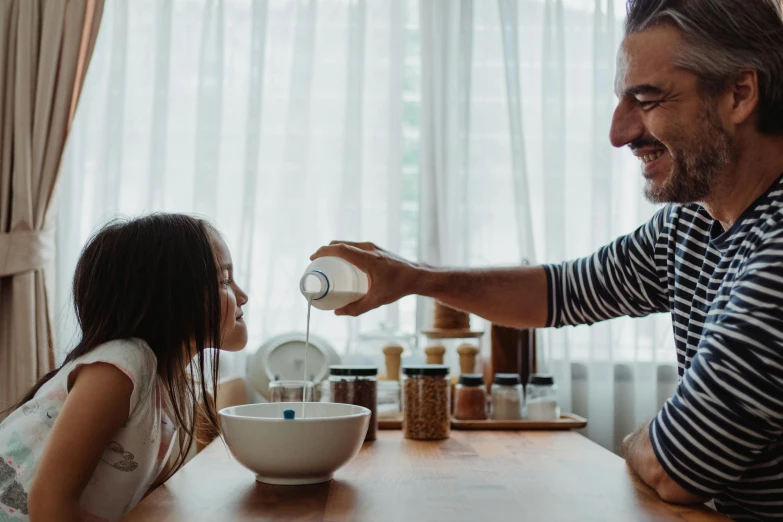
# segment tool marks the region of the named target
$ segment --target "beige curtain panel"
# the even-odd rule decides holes
[[[0,0],[0,410],[10,407],[42,376],[54,367],[52,309],[54,266],[54,189],[67,135],[96,38],[103,8],[103,0]]]

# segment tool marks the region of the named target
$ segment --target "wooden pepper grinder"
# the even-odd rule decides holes
[[[383,349],[386,367],[386,380],[399,380],[401,363],[401,355],[403,351],[403,346],[396,344],[388,344]]]
[[[440,344],[437,344],[426,347],[424,351],[426,355],[426,364],[436,364],[441,365],[443,364],[444,356],[446,350],[445,346]]]
[[[456,350],[459,356],[460,372],[462,374],[473,374],[476,370],[476,359],[479,352],[479,348],[471,344],[462,344]]]

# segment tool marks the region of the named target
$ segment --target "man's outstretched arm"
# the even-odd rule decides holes
[[[452,307],[478,315],[494,323],[519,328],[588,324],[624,315],[641,316],[669,310],[665,270],[656,265],[656,250],[665,227],[668,209],[662,209],[647,223],[632,233],[618,238],[588,257],[555,265],[509,267],[505,268],[445,268],[410,262],[372,244],[337,241],[319,249],[312,257],[335,256],[345,259],[366,273],[370,282],[369,291],[363,298],[337,311],[338,315],[358,315],[412,294],[434,298]]]

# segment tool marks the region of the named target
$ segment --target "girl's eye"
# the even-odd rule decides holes
[[[223,284],[227,286],[231,286],[233,284],[233,280],[229,279],[225,279],[227,280],[222,281]]]

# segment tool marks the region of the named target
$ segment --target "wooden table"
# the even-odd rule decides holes
[[[483,522],[508,520],[625,522],[636,521],[699,521],[728,520],[703,506],[687,507],[666,504],[649,488],[633,478],[622,459],[575,432],[525,432],[453,431],[449,440],[432,442],[411,441],[404,439],[399,431],[379,431],[377,441],[366,444],[358,456],[346,467],[338,471],[333,482],[310,486],[286,487],[265,485],[255,482],[253,474],[234,461],[220,439],[213,442],[168,481],[145,499],[125,518],[125,522],[268,521],[292,520],[303,521],[412,522]]]

